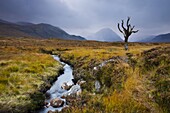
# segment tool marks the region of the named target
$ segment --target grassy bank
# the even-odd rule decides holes
[[[0,107],[0,112],[24,112],[22,113],[29,112],[33,112],[34,110],[39,108],[43,106],[44,100],[45,98],[43,93],[49,88],[50,88],[50,85],[59,73],[59,70],[63,69],[62,68],[62,66],[49,55],[45,54],[39,53],[32,51],[21,50],[14,46],[1,46],[0,59],[0,103],[1,109]]]

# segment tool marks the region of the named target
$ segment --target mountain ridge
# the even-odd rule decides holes
[[[74,35],[71,35],[66,32],[62,29],[58,27],[53,26],[49,24],[43,23],[36,24],[28,22],[18,22],[14,23],[10,22],[0,19],[0,36],[4,36],[25,37],[30,37],[47,38],[57,38],[69,40],[87,40],[83,37]]]
[[[162,43],[166,42],[170,42],[170,33],[164,33],[166,34],[161,34],[153,36],[150,36],[140,40],[135,41],[138,42],[154,42],[158,43],[159,42],[164,42]]]
[[[170,42],[170,33],[165,33],[167,34],[162,34],[158,35],[150,41],[153,42]]]

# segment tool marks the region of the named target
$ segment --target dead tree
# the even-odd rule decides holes
[[[123,30],[120,29],[120,26],[118,22],[118,28],[120,32],[124,35],[125,46],[125,50],[128,50],[128,40],[129,36],[133,33],[136,33],[140,30],[136,30],[135,32],[134,28],[135,26],[132,27],[130,23],[129,25],[130,17],[128,17],[126,24],[126,29],[124,26],[124,21],[122,20],[121,26]]]

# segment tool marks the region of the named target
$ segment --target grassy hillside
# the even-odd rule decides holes
[[[83,88],[82,97],[74,98],[75,100],[69,108],[63,110],[62,112],[71,112],[78,113],[82,112],[87,113],[95,113],[104,112],[108,113],[115,112],[123,112],[127,113],[134,112],[141,112],[145,113],[156,112],[168,113],[170,110],[168,106],[170,103],[170,90],[169,92],[170,86],[169,82],[170,76],[170,44],[160,43],[162,44],[154,43],[147,44],[141,43],[130,43],[129,45],[130,51],[124,51],[123,43],[112,43],[89,41],[71,41],[51,39],[45,40],[41,39],[23,38],[18,39],[12,38],[0,38],[0,96],[0,104],[2,107],[1,111],[6,110],[17,112],[19,112],[21,107],[27,108],[24,112],[32,111],[36,108],[41,107],[36,105],[42,103],[44,96],[42,92],[47,88],[41,86],[49,87],[50,78],[54,79],[57,73],[63,67],[55,61],[49,54],[57,54],[66,62],[70,63],[74,68],[74,75],[75,79],[83,79],[87,82],[81,87]],[[95,81],[99,81],[101,88],[98,90],[95,89]],[[100,68],[101,63],[110,59],[113,59]],[[97,66],[97,70],[93,68]]]

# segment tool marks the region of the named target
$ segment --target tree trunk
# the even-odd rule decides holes
[[[128,49],[128,44],[129,43],[125,42],[124,47],[127,52]]]
[[[125,42],[124,46],[125,50],[128,50],[128,37],[123,37],[125,38]]]
[[[125,43],[129,42],[128,41],[128,37],[124,37],[125,39]]]

